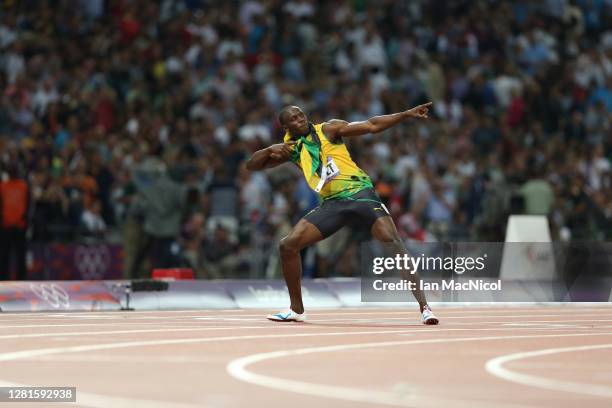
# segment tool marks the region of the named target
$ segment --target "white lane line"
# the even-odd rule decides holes
[[[492,318],[500,319],[501,318],[520,318],[525,319],[529,318],[529,321],[533,321],[533,316],[523,315],[496,316],[492,315],[474,316],[457,316],[453,317],[445,316],[442,314],[437,314],[441,320],[450,319],[454,320],[469,319]],[[403,316],[399,317],[390,317],[368,318],[354,318],[348,319],[353,321],[364,321],[387,320],[406,320],[407,316]],[[585,317],[577,320],[558,320],[561,321],[585,321],[583,320],[592,321],[612,321],[612,319],[596,320]],[[546,317],[568,317],[567,315],[559,314],[552,314],[550,315],[539,315],[535,318]],[[333,321],[342,320],[348,320],[346,319],[336,318],[334,319],[316,319],[317,322]],[[612,315],[606,315],[604,316],[594,316],[597,317],[612,317]],[[576,316],[568,316],[572,318]],[[534,321],[540,321],[539,319]]]
[[[214,317],[197,317],[193,318],[196,320],[213,321],[262,321],[264,317],[260,317],[259,319],[248,318],[226,317],[216,317],[212,316]]]
[[[115,397],[92,393],[82,392],[77,389],[76,406],[99,408],[105,408],[109,407],[118,408],[195,408],[202,406],[199,404],[179,403],[173,402],[152,400],[131,398]],[[21,384],[10,382],[0,380],[0,386],[5,387],[32,387],[32,384]],[[74,407],[75,403],[64,403]],[[49,386],[48,383],[43,386]]]
[[[318,319],[316,320],[312,319],[308,321],[312,324],[325,323],[330,322],[335,323],[339,322],[356,323],[379,323],[392,320],[408,320],[405,318],[380,318],[378,319]],[[530,322],[537,323],[557,323],[561,324],[577,322],[583,323],[594,322],[612,322],[612,319],[596,319],[582,318],[584,319],[572,320],[529,320]],[[452,322],[451,325],[472,325],[495,324],[505,324],[510,323],[507,321],[479,321],[475,322]],[[441,322],[445,322],[446,320],[444,316],[439,316]]]
[[[110,326],[129,327],[138,325],[141,326],[159,326],[160,322],[150,323],[127,322],[123,323],[114,323],[103,322],[99,323],[86,323],[64,324],[46,324],[24,325],[20,325],[0,326],[0,329],[17,328],[42,328],[65,327],[85,327],[96,326],[98,327],[102,325],[105,326]],[[190,323],[188,322],[180,322],[183,323]]]
[[[102,322],[98,324],[93,323],[58,324],[38,325],[22,325],[0,326],[0,329],[41,328],[76,327],[108,327],[115,326],[119,327],[148,326],[158,326],[160,322],[152,323],[142,323],[130,322],[116,323]],[[389,320],[407,320],[396,318],[382,319],[322,319],[312,320],[303,327],[329,328],[331,327],[340,328],[347,327],[348,324],[355,323],[372,323],[372,328],[381,327],[385,327],[380,321]],[[184,324],[192,325],[203,323],[206,321],[213,322],[230,322],[234,320],[237,322],[249,322],[252,324],[259,324],[261,328],[275,327],[280,325],[275,325],[261,319],[204,319],[192,322],[185,321],[179,322],[184,326],[171,326],[186,329],[190,327]],[[530,325],[539,323],[548,324],[567,325],[567,323],[581,323],[580,327],[583,327],[590,322],[598,323],[603,322],[612,322],[610,319],[588,319],[585,318],[577,320],[530,320]],[[479,325],[488,324],[493,324],[508,325],[509,321],[485,321],[476,323]],[[453,322],[449,325],[456,326],[467,326],[474,325],[474,322]],[[317,325],[320,323],[339,323],[337,322],[348,323],[345,325],[332,326],[330,325]],[[239,328],[242,326],[225,326],[228,328]],[[0,336],[0,338],[11,338],[12,335],[5,335],[10,337]],[[406,322],[411,326],[416,326],[416,323],[412,324]],[[442,321],[446,321],[443,316]],[[396,325],[398,328],[402,325]],[[605,325],[600,328],[605,328]]]
[[[95,323],[54,324],[20,325],[0,326],[0,329],[19,328],[44,328],[67,327],[87,327],[96,326],[94,327],[106,326],[131,327],[136,325],[143,326],[158,326],[160,322],[151,323],[131,322],[125,322],[119,323],[111,323],[107,322]],[[363,319],[359,318],[347,319],[313,319],[308,322],[314,326],[320,323],[336,322],[353,323],[378,323],[373,326],[380,326],[381,321],[390,320],[409,320],[405,317],[395,318]],[[209,319],[211,318],[199,319],[196,321],[182,321],[173,323],[188,324],[196,324],[205,323],[200,320],[213,322],[218,321],[222,322],[224,321],[251,322],[251,324],[261,324],[261,327],[270,327],[270,323],[263,319],[227,319],[221,318]],[[529,323],[551,323],[562,324],[580,322],[580,323],[595,322],[612,322],[612,319],[593,319],[583,318],[576,320],[530,320]],[[459,325],[508,324],[508,321],[482,321],[477,322],[453,322],[452,325]],[[446,318],[442,315],[441,320],[444,322]],[[497,318],[502,316],[493,316]]]
[[[113,362],[118,362],[131,363],[135,362],[176,363],[200,363],[198,362],[210,363],[211,358],[177,357],[158,355],[153,357],[116,355],[104,355],[106,354],[97,355],[89,354],[61,355],[41,356],[37,358],[36,362],[86,362],[90,363]],[[471,332],[476,331],[512,331],[516,332],[516,330],[507,328],[496,329],[492,328],[477,328],[473,329],[445,329],[445,331],[467,331]],[[548,328],[532,328],[521,331],[525,332],[537,332],[545,329],[548,333],[556,331]],[[396,334],[399,336],[415,338],[413,337],[420,332],[417,331]]]
[[[535,313],[539,316],[567,316],[584,315],[586,311],[559,311],[553,314],[542,314],[542,310],[526,311],[522,314],[517,314],[518,310],[504,311],[505,312],[513,312],[513,314],[497,314],[496,311],[487,310],[486,313],[495,313],[491,315],[481,313],[484,311],[477,311],[478,315],[474,316],[467,315],[477,313],[457,313],[463,316],[457,316],[449,315],[449,311],[442,309],[436,309],[436,313],[447,318],[460,319],[475,319],[483,317],[493,317],[497,318],[512,317],[523,317],[530,316],[530,313]],[[391,312],[369,312],[365,313],[353,312],[343,312],[340,310],[334,313],[317,313],[307,312],[309,317],[342,316],[360,316],[358,315],[368,316],[372,315],[379,316],[386,316],[384,315],[394,316],[398,314],[418,314],[418,309],[404,309]],[[207,318],[225,318],[236,317],[240,318],[251,317],[262,317],[264,313],[258,314],[246,314],[234,315],[212,316],[210,315],[196,316],[174,317],[173,319],[188,319],[200,317]],[[612,310],[607,311],[595,312],[588,312],[589,315],[600,316],[612,316]],[[149,317],[152,318],[167,318],[165,317]],[[145,317],[140,317],[140,319],[145,319]]]
[[[322,320],[309,320],[307,324],[323,327],[327,327],[333,325],[348,327],[352,325],[366,325],[372,327],[396,327],[413,326],[417,324],[410,321],[387,320],[382,318],[380,319],[344,319]],[[551,324],[567,324],[574,323],[578,326],[587,326],[599,328],[607,327],[604,323],[600,325],[601,322],[612,322],[612,320],[590,319],[581,319],[579,320],[540,320],[530,321],[533,323]],[[486,325],[498,325],[502,326],[514,322],[504,321],[489,321],[467,322],[455,321],[447,322],[444,317],[440,317],[441,325],[450,327],[465,326],[475,327]]]
[[[196,331],[250,329],[269,329],[269,327],[253,326],[235,326],[233,327],[211,327],[196,329],[189,328],[176,330],[177,329],[141,330],[117,331],[83,332],[41,333],[22,335],[18,334],[14,335],[0,336],[0,340],[5,339],[30,338],[46,338],[79,336],[86,335],[113,334],[124,334],[148,332],[185,331]],[[502,328],[441,328],[431,329],[424,327],[420,329],[412,330],[407,329],[395,331],[373,332],[375,334],[385,334],[383,333],[397,334],[403,336],[412,336],[419,333],[431,333],[445,331],[453,332],[456,331],[515,331],[519,330],[526,331],[538,331],[542,330],[563,332],[569,329],[565,327],[524,327],[510,328],[506,327]],[[275,327],[279,329],[286,328],[290,328],[295,329],[295,326],[288,324],[280,324]],[[593,330],[589,327],[572,327],[571,330]],[[326,326],[325,329],[344,329],[340,326]],[[354,332],[357,334],[363,334],[363,332]],[[353,332],[346,332],[347,335]],[[327,333],[319,333],[324,335]]]
[[[512,323],[505,323],[500,326],[513,327],[537,327],[560,328],[590,328],[587,326],[581,326],[573,324],[569,324],[547,323],[542,323],[520,322]]]
[[[612,322],[612,319],[598,319],[582,318],[584,319],[570,320],[563,319],[561,320],[535,320],[529,319],[529,323],[555,323],[559,324],[574,323],[582,323],[586,324],[590,322]],[[505,321],[485,321],[483,322],[454,322],[451,324],[459,325],[482,324],[507,324],[511,322]],[[445,318],[441,318],[442,322]]]
[[[372,343],[359,343],[330,346],[304,348],[254,354],[233,360],[226,367],[228,373],[233,377],[239,380],[264,387],[282,391],[291,392],[320,397],[337,399],[356,402],[361,402],[399,406],[404,406],[410,401],[393,393],[370,390],[366,390],[362,388],[328,385],[288,379],[259,374],[250,371],[246,368],[253,364],[268,360],[307,354],[333,352],[367,348],[389,347],[405,345],[464,342],[475,341],[498,340],[529,338],[535,338],[589,336],[611,336],[612,332],[605,333],[582,333],[542,335],[493,336],[483,337],[470,337],[447,339],[431,339],[400,341],[392,341]]]
[[[202,343],[221,341],[278,338],[307,337],[337,336],[376,334],[386,334],[405,333],[409,331],[403,330],[366,331],[354,332],[344,332],[310,333],[276,334],[264,335],[249,335],[197,338],[165,339],[138,341],[106,343],[87,345],[35,349],[4,353],[0,353],[0,361],[10,361],[55,354],[80,352],[98,350],[105,350],[123,348],[179,344]]]
[[[513,382],[528,386],[547,389],[608,398],[612,398],[612,387],[599,384],[592,384],[553,379],[544,377],[521,373],[504,367],[506,363],[519,360],[541,356],[581,351],[586,351],[612,348],[612,343],[605,344],[569,347],[544,349],[526,352],[522,352],[505,355],[494,358],[486,362],[485,367],[488,372],[497,377]],[[603,358],[601,361],[610,361]]]
[[[147,355],[132,355],[105,353],[101,354],[89,353],[84,353],[80,354],[75,354],[42,356],[37,359],[37,362],[45,363],[50,362],[72,363],[76,362],[83,363],[107,363],[112,362],[126,364],[145,363],[143,364],[160,363],[187,364],[206,364],[217,363],[222,364],[228,361],[222,357],[204,357],[196,355],[174,356],[156,356],[153,358]]]
[[[286,324],[269,324],[257,326],[216,326],[194,327],[167,327],[163,329],[143,329],[88,331],[64,332],[29,333],[5,335],[0,335],[0,340],[4,340],[28,338],[62,337],[119,334],[152,333],[179,332],[220,331],[226,330],[277,329],[296,329],[296,325]],[[520,324],[506,324],[502,326],[512,326],[514,327],[482,328],[469,327],[461,328],[447,328],[449,327],[431,329],[427,327],[415,326],[420,328],[415,330],[405,329],[401,332],[420,333],[447,331],[500,331],[520,329],[525,330],[556,330],[563,331],[571,329],[574,330],[593,330],[589,327],[566,325],[526,324]],[[346,326],[334,326],[330,325],[320,326],[304,324],[299,326],[299,328],[316,330],[319,329],[346,329]],[[612,328],[612,326],[603,326],[602,328]],[[372,328],[381,327],[385,326],[373,326]]]
[[[515,331],[520,328],[434,328],[425,327],[415,330],[404,329],[400,330],[365,331],[355,331],[300,333],[280,334],[248,335],[213,337],[196,338],[164,339],[93,344],[87,345],[58,347],[24,350],[4,353],[0,353],[0,361],[11,361],[50,355],[112,349],[164,345],[198,343],[204,343],[222,341],[280,338],[310,337],[341,336],[381,334],[434,333],[442,331]],[[593,335],[588,333],[537,335],[525,335],[524,337],[535,337],[576,336]],[[600,333],[597,335],[611,334],[612,333]],[[441,340],[434,338],[433,343]],[[286,325],[286,327],[295,327],[295,325]],[[528,327],[523,330],[533,330]],[[430,340],[420,340],[426,342]],[[522,336],[514,336],[520,338]]]
[[[11,339],[51,337],[74,336],[95,335],[118,334],[149,333],[179,332],[202,331],[224,330],[257,329],[266,329],[275,328],[282,329],[294,327],[290,325],[277,325],[272,327],[268,325],[269,326],[220,326],[192,327],[187,328],[183,327],[177,328],[153,329],[116,330],[107,331],[61,332],[33,333],[24,334],[0,335],[0,340]],[[310,328],[317,328],[313,326],[307,326]]]
[[[157,325],[163,322],[169,323],[192,324],[196,324],[200,321],[212,321],[267,322],[264,315],[243,315],[239,317],[213,316],[196,316],[178,319],[147,319],[149,322],[134,319],[118,321],[114,320],[110,321],[105,319],[97,323],[93,323],[96,319],[58,320],[51,324],[49,320],[27,319],[19,320],[19,322],[35,322],[40,321],[45,322],[42,324],[16,325],[14,321],[12,325],[2,325],[0,322],[0,329],[4,328],[27,327],[47,327],[89,325],[97,325],[101,324],[114,325]],[[353,318],[347,317],[337,318],[339,314],[334,314],[335,318],[332,319],[320,318],[309,315],[313,321],[322,322],[347,321],[362,322],[388,320],[406,320],[411,318],[418,319],[418,314],[414,313],[399,317],[395,313],[388,317],[380,316],[376,318]],[[495,316],[491,315],[487,316],[469,317],[450,317],[441,315],[441,319],[457,319],[502,318],[509,317],[511,318],[520,317],[524,318],[524,315],[516,316]],[[566,315],[539,315],[543,317],[561,317]],[[76,321],[83,321],[83,323],[62,323],[65,322],[74,322]]]
[[[109,314],[126,315],[141,314],[166,314],[170,315],[177,314],[210,312],[213,313],[238,313],[242,311],[254,310],[252,309],[188,309],[166,310],[135,310],[127,311],[118,309],[114,310],[95,311],[81,310],[44,311],[18,311],[14,312],[6,311],[0,317],[13,317],[34,315],[47,316],[71,315],[88,314],[106,315]]]
[[[176,311],[132,311],[128,312],[110,311],[102,313],[94,312],[74,312],[63,314],[46,314],[37,312],[24,314],[0,314],[0,320],[16,320],[20,321],[31,320],[36,321],[51,318],[84,319],[93,319],[98,318],[111,320],[124,318],[145,319],[188,319],[196,317],[216,317],[205,313],[218,313],[218,310],[193,310],[191,311],[179,311],[185,314],[184,316],[169,315],[165,317],[163,314]],[[367,311],[352,311],[356,309],[339,309],[327,312],[319,311],[308,311],[309,316],[360,315],[395,315],[399,313],[409,313],[414,312],[415,308],[405,308],[392,310],[386,309]],[[531,312],[540,313],[549,311],[547,307],[534,309],[518,308],[505,309],[501,308],[496,310],[486,309],[481,311],[477,308],[465,309],[455,309],[437,308],[441,314],[455,313],[463,315],[489,313],[504,313]],[[612,314],[612,308],[586,309],[578,307],[564,310],[551,310],[562,316],[570,314],[599,313],[606,315]],[[257,317],[265,315],[270,309],[263,310],[255,315],[252,310],[227,310],[227,314],[223,314],[217,317]],[[161,314],[161,316],[142,316],[145,314]],[[495,315],[501,317],[507,317],[503,315]],[[467,315],[463,318],[472,318]]]
[[[178,318],[173,321],[186,322],[185,320],[203,320],[244,321],[265,321],[262,314],[254,315],[238,315],[234,316],[230,315],[222,316],[192,316],[185,318]],[[385,317],[377,314],[377,318],[346,318],[344,317],[331,319],[321,318],[317,316],[329,316],[327,315],[318,315],[308,314],[314,321],[319,322],[344,321],[348,320],[353,321],[369,321],[392,320],[405,320],[416,314],[408,312],[406,315],[397,317],[397,313],[390,314],[391,317]],[[447,316],[443,313],[437,315],[443,319],[471,319],[494,318],[498,319],[503,318],[527,318],[526,314],[512,315],[490,315],[468,316]],[[576,317],[568,314],[538,314],[538,317]],[[589,315],[595,317],[612,317],[612,313],[608,313],[600,315],[590,313]],[[352,313],[345,313],[341,315],[355,315]],[[331,316],[338,316],[337,312],[336,314],[328,314]]]
[[[214,316],[188,317],[191,319],[204,320],[235,320],[239,321],[254,320],[261,320],[263,315],[259,314],[258,315]],[[499,315],[489,315],[467,316],[448,316],[443,312],[437,314],[443,319],[470,319],[493,318],[526,318],[527,314]],[[395,317],[384,317],[380,318],[380,316],[386,314],[375,314],[379,317],[375,319],[371,318],[350,318],[350,320],[359,321],[366,321],[383,319],[384,320],[402,320],[407,318],[408,314],[413,315],[417,315],[408,310],[405,316]],[[568,314],[538,314],[538,317],[568,317]],[[308,317],[329,316],[338,316],[338,313],[334,314],[314,314],[308,313]],[[601,316],[590,313],[589,315],[596,317],[612,317],[612,313],[601,314]],[[345,318],[327,319],[321,319],[317,318],[316,321],[328,321],[345,320]],[[356,313],[342,313],[342,316],[349,315],[356,315]],[[397,312],[388,315],[397,316]],[[247,319],[250,317],[258,318],[260,319]],[[374,313],[368,313],[365,315],[370,315]]]

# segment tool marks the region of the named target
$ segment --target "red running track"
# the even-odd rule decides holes
[[[211,311],[53,313],[0,313],[0,385],[77,386],[77,403],[54,404],[60,406],[152,408],[161,407],[356,407],[385,406],[430,407],[612,407],[612,308],[603,306],[487,307],[437,308],[436,313],[441,319],[441,326],[422,326],[415,310],[381,309],[316,310],[309,313],[309,322],[304,324],[267,322],[263,317],[269,311],[245,310]],[[40,403],[18,403],[19,407],[41,407]],[[1,406],[16,406],[13,402]]]

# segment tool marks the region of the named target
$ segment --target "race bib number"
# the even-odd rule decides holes
[[[328,157],[327,164],[322,168],[320,180],[315,190],[316,192],[320,192],[320,191],[326,183],[332,180],[341,173],[340,172],[339,169],[331,157]]]
[[[327,173],[326,182],[330,181],[340,174],[340,172],[337,166],[331,157],[328,157],[328,162],[326,166],[327,170]]]

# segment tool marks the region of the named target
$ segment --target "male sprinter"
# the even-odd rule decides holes
[[[301,267],[300,250],[333,234],[350,221],[358,220],[360,225],[367,227],[376,240],[395,244],[400,252],[406,251],[388,211],[374,190],[370,177],[354,163],[344,143],[343,138],[381,132],[409,118],[427,119],[430,102],[399,113],[373,117],[365,121],[351,123],[335,119],[316,125],[310,123],[302,110],[296,106],[285,107],[279,114],[279,120],[286,132],[283,143],[276,144],[255,152],[245,165],[250,171],[274,167],[289,160],[300,167],[310,187],[320,195],[323,200],[321,204],[302,218],[287,236],[280,241],[280,250],[283,274],[288,288],[291,302],[290,309],[266,317],[275,321],[305,321],[305,315],[301,292]],[[436,325],[438,321],[427,304],[425,294],[417,286],[413,293],[420,306],[423,324]],[[416,272],[409,279],[420,280]]]

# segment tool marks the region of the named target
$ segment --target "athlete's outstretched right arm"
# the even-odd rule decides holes
[[[329,138],[336,140],[345,137],[358,136],[370,133],[374,134],[385,130],[409,118],[427,119],[429,107],[433,104],[429,102],[405,111],[392,114],[377,116],[371,118],[365,121],[353,122],[350,123],[342,120],[334,119],[325,123],[323,130]]]
[[[288,161],[291,155],[291,145],[286,143],[278,143],[256,152],[247,160],[246,164],[247,170],[262,170],[262,169],[275,167]]]

